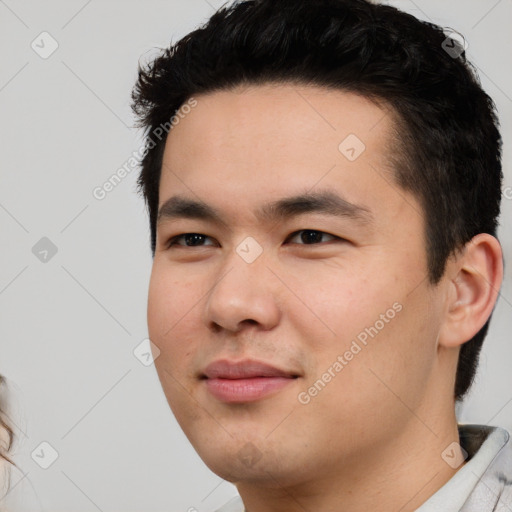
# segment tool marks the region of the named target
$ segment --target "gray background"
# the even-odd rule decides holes
[[[211,0],[90,1],[54,1],[0,0],[0,130],[1,158],[0,216],[2,248],[0,252],[0,372],[8,378],[9,413],[18,438],[12,454],[21,471],[11,476],[18,495],[29,496],[20,489],[33,489],[44,511],[159,511],[213,510],[236,494],[236,488],[210,472],[192,449],[171,414],[152,365],[146,367],[132,352],[147,337],[146,300],[151,261],[145,205],[135,192],[136,168],[101,201],[92,193],[123,165],[141,145],[141,134],[134,130],[129,103],[139,57],[150,58],[156,47],[167,46],[208,18],[224,2]],[[496,101],[502,124],[506,196],[503,201],[500,236],[508,265],[512,263],[512,183],[511,160],[512,78],[510,69],[512,0],[463,0],[447,2],[439,0],[398,0],[389,2],[417,16],[463,32],[468,42],[468,55],[479,71],[483,86]],[[508,272],[483,351],[476,385],[458,414],[462,422],[499,424],[512,430],[512,386],[510,329],[512,325],[512,283]],[[59,46],[53,54],[43,59],[30,45],[35,40],[40,52],[50,51],[52,42],[42,31],[47,31]],[[50,443],[59,456],[47,470],[40,466],[52,453],[42,442]],[[58,250],[43,257],[48,246],[47,237]]]

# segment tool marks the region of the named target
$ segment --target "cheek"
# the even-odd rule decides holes
[[[194,306],[199,300],[193,296],[194,285],[185,281],[167,269],[163,269],[157,264],[153,268],[149,286],[147,319],[149,336],[151,340],[158,348],[160,352],[154,363],[160,381],[168,402],[179,423],[185,426],[187,421],[194,421],[198,416],[198,412],[190,403],[191,384],[190,375],[191,361],[197,349],[193,341],[200,339],[193,329],[197,328],[198,322],[193,320]],[[197,303],[196,308],[201,306]]]
[[[162,365],[163,361],[172,369],[174,361],[182,361],[192,353],[190,343],[186,343],[182,334],[184,329],[190,328],[190,319],[194,314],[194,304],[197,309],[201,304],[196,304],[200,298],[195,296],[193,283],[181,279],[171,272],[162,270],[158,265],[154,265],[149,285],[147,317],[149,336],[152,341],[160,349],[162,357],[157,358],[156,363]]]
[[[428,376],[435,357],[436,313],[429,303],[431,298],[424,286],[420,286],[412,294],[407,282],[415,282],[415,275],[391,275],[387,267],[361,269],[351,272],[326,266],[322,268],[318,266],[312,280],[303,274],[300,280],[296,278],[293,286],[297,296],[303,300],[304,305],[295,300],[295,308],[290,301],[288,308],[294,324],[300,326],[298,330],[309,345],[306,349],[312,357],[313,361],[309,369],[308,383],[314,382],[333,366],[339,356],[344,356],[343,370],[337,373],[336,384],[330,387],[334,390],[338,385],[346,389],[358,390],[355,396],[368,392],[365,403],[374,403],[377,396],[380,400],[392,394],[386,387],[386,382],[393,389],[404,393],[421,394],[421,384]]]
[[[315,355],[320,356],[324,352],[332,356],[332,352],[343,351],[358,334],[379,319],[379,315],[386,312],[393,304],[389,294],[383,293],[382,286],[376,279],[372,279],[368,271],[364,273],[327,263],[321,264],[317,263],[314,268],[307,269],[303,272],[295,272],[289,275],[287,281],[295,294],[289,296],[286,307],[293,324],[300,325],[301,331],[308,334],[304,337],[315,342]]]
[[[179,323],[180,318],[184,318],[193,305],[193,290],[197,289],[197,284],[186,278],[175,269],[159,260],[155,259],[153,266],[149,285],[148,300],[148,325],[154,336],[158,338],[161,338],[172,332]]]

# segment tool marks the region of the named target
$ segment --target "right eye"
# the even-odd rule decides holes
[[[166,248],[170,248],[175,246],[186,247],[205,247],[202,243],[207,239],[212,239],[206,235],[197,233],[185,233],[183,234],[177,235],[169,239],[166,243]],[[182,239],[185,243],[183,244],[179,243]]]

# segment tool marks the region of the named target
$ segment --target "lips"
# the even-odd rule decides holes
[[[287,377],[292,378],[298,376],[292,372],[282,370],[262,362],[251,360],[247,360],[236,363],[228,360],[219,360],[208,365],[204,371],[204,377],[209,378],[238,379],[244,379],[256,377]]]
[[[236,362],[225,360],[218,360],[207,366],[201,376],[205,381],[206,388],[214,397],[223,402],[230,403],[240,403],[256,401],[275,393],[295,380],[299,375],[293,372],[278,368],[263,362],[252,360],[247,360]]]

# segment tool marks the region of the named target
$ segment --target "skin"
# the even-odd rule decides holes
[[[196,96],[197,106],[173,128],[166,142],[160,186],[160,205],[176,194],[212,205],[222,213],[223,225],[196,219],[162,219],[158,225],[156,250],[149,289],[148,320],[150,338],[160,352],[154,363],[173,414],[199,455],[213,472],[236,484],[248,512],[291,511],[413,511],[449,480],[461,466],[452,469],[440,455],[458,439],[453,393],[459,347],[479,330],[492,311],[502,277],[500,244],[490,235],[480,234],[449,260],[443,280],[435,287],[428,283],[423,214],[416,198],[396,185],[388,162],[393,121],[387,110],[353,93],[286,84],[267,84]],[[211,396],[199,376],[208,363],[222,358],[234,360],[257,359],[300,375],[279,391],[256,402],[227,404]],[[267,202],[304,192],[327,189],[368,210],[374,218],[371,223],[310,212],[284,221],[265,222],[252,212]],[[299,393],[307,391],[350,347],[356,336],[380,319],[396,303],[401,309],[306,405],[297,400]],[[337,147],[352,132],[367,146],[357,159],[350,162]],[[248,235],[255,239],[264,252],[249,264],[235,250]],[[200,245],[193,246],[182,237],[171,248],[165,244],[174,236],[186,233],[206,234]],[[317,230],[326,233],[316,244],[306,244],[299,230]]]

